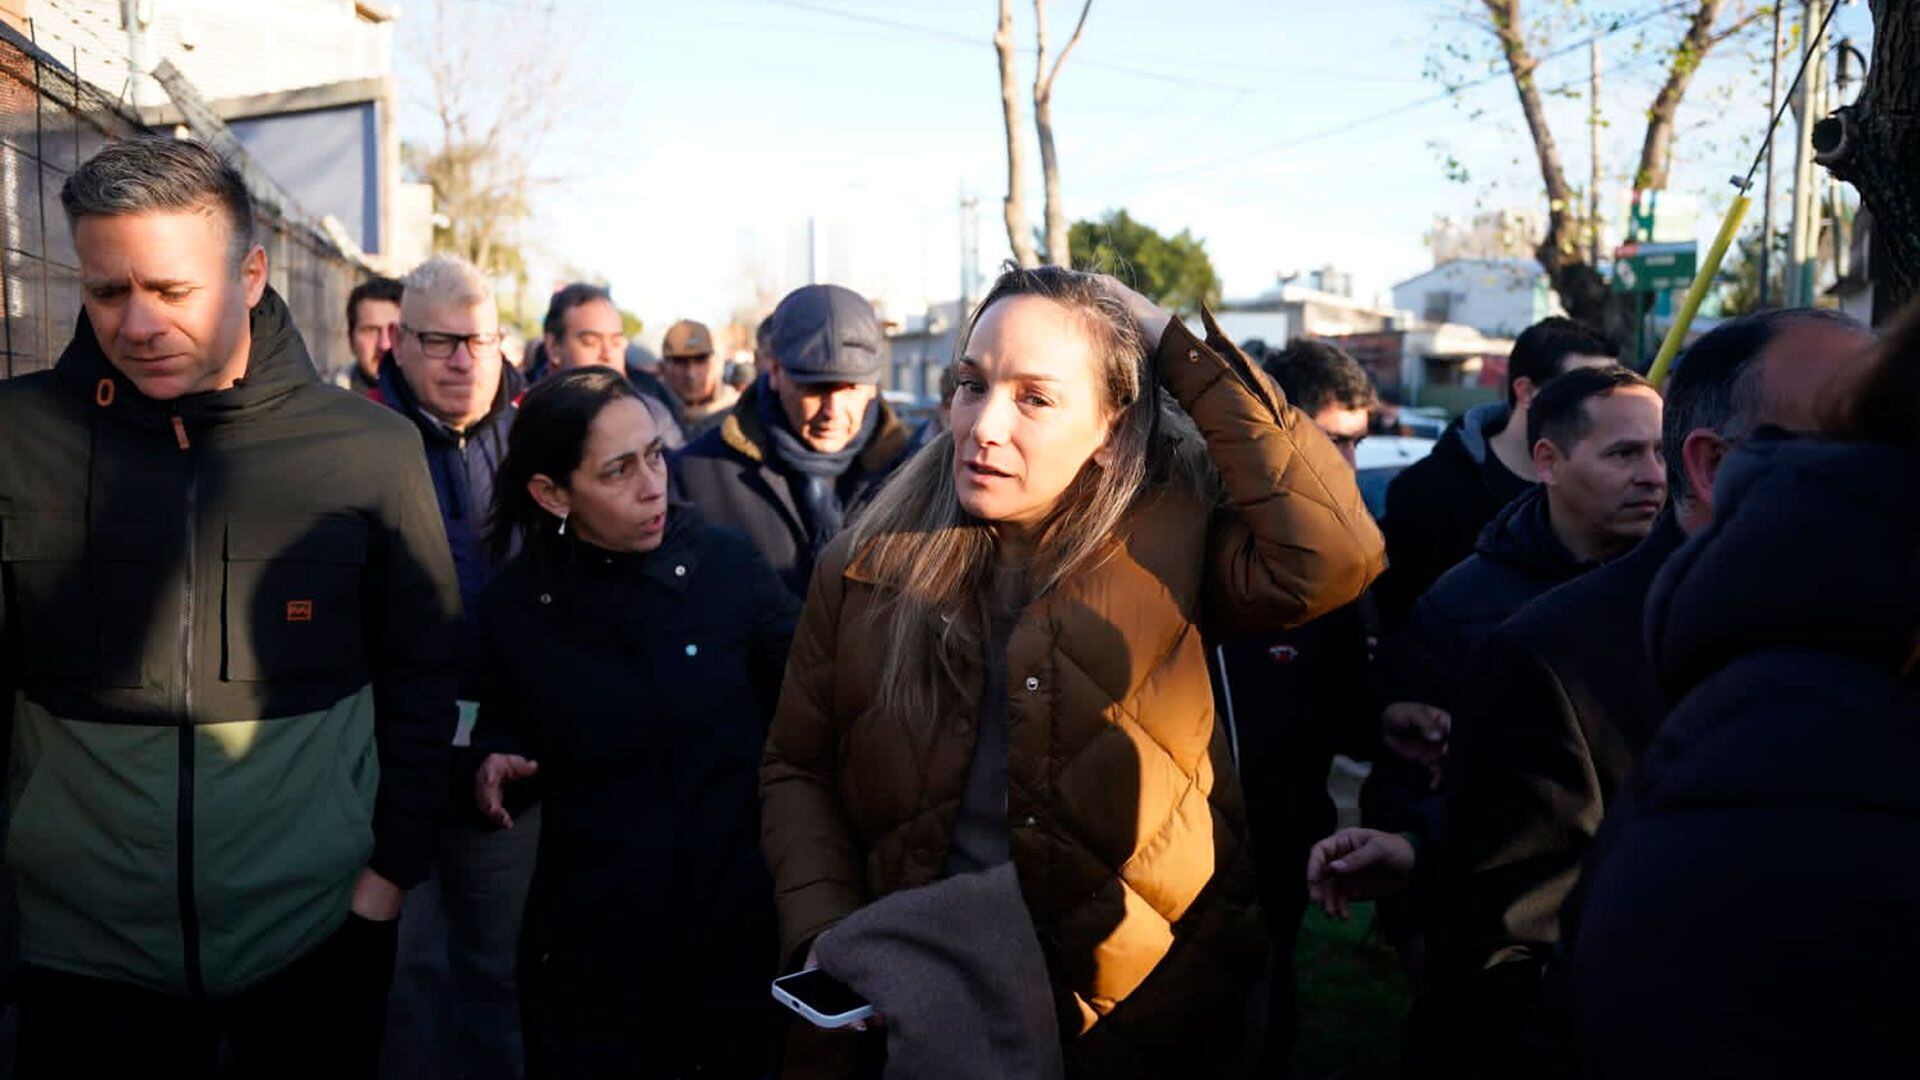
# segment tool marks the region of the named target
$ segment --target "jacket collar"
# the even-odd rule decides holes
[[[770,437],[759,417],[758,401],[761,396],[772,392],[764,375],[745,390],[718,429],[722,443],[759,465],[772,465],[774,458],[769,446]],[[856,465],[867,474],[883,472],[905,452],[913,433],[899,418],[883,397],[876,401],[881,414],[868,445],[856,458]]]
[[[392,352],[382,358],[377,394],[380,400],[413,422],[430,444],[457,445],[463,437],[469,439],[497,424],[514,409],[526,386],[525,377],[510,363],[502,362],[500,382],[489,412],[462,433],[457,433],[421,409]]]
[[[246,373],[231,389],[190,394],[163,402],[143,396],[108,360],[83,309],[77,319],[74,334],[55,366],[56,378],[118,420],[148,430],[166,430],[176,418],[193,427],[232,422],[260,413],[303,387],[320,382],[285,301],[269,286],[249,314],[251,343]]]
[[[644,578],[676,594],[685,593],[701,562],[701,553],[697,538],[704,528],[704,520],[692,506],[680,503],[671,503],[668,510],[668,526],[660,546],[652,551],[643,553],[617,553],[594,548],[574,540],[567,541],[571,554],[561,553],[562,560],[570,560],[576,568],[575,574],[588,579],[607,576]]]

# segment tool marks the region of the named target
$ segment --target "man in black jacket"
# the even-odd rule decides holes
[[[1874,338],[1863,326],[1828,311],[1797,309],[1752,315],[1717,327],[1683,352],[1666,391],[1663,443],[1674,507],[1631,554],[1541,597],[1488,636],[1470,664],[1468,701],[1454,728],[1447,762],[1449,837],[1444,936],[1452,945],[1460,1053],[1471,1075],[1559,1075],[1575,1067],[1541,981],[1559,937],[1561,909],[1604,816],[1667,711],[1646,653],[1642,612],[1654,578],[1671,553],[1714,519],[1714,481],[1721,461],[1761,425],[1814,428],[1833,388],[1846,386],[1869,355]]]
[[[1621,366],[1574,369],[1547,384],[1533,400],[1528,422],[1539,483],[1501,511],[1483,532],[1473,555],[1448,572],[1418,601],[1406,627],[1384,643],[1379,676],[1389,711],[1422,708],[1450,718],[1469,689],[1463,677],[1468,661],[1484,637],[1532,599],[1630,549],[1650,532],[1665,500],[1665,472],[1660,453],[1661,398],[1644,380]],[[1417,891],[1382,907],[1385,929],[1422,972],[1407,1034],[1409,1057],[1430,1065],[1445,1058],[1448,1001],[1428,982],[1424,934],[1433,914],[1432,874],[1449,839],[1442,789],[1444,734],[1419,755],[1388,731],[1388,747],[1397,752],[1380,754],[1361,792],[1363,834],[1398,852],[1393,862],[1419,870]],[[1354,854],[1312,885],[1339,894],[1371,868]],[[1337,845],[1350,834],[1340,834],[1322,845]]]
[[[1508,361],[1506,401],[1478,407],[1449,427],[1428,457],[1404,470],[1389,486],[1383,527],[1390,566],[1374,588],[1385,630],[1392,633],[1403,625],[1413,605],[1441,575],[1472,553],[1483,528],[1504,507],[1533,484],[1532,445],[1527,438],[1531,400],[1543,385],[1564,372],[1579,367],[1611,365],[1619,348],[1581,324],[1556,316],[1529,327],[1516,341]]]
[[[784,297],[771,317],[775,367],[751,386],[719,426],[708,431],[672,458],[677,492],[715,524],[746,532],[793,593],[804,598],[816,555],[840,532],[850,512],[906,458],[912,434],[879,395],[878,383],[885,364],[885,343],[871,304],[852,290],[832,285],[807,285]]]
[[[61,192],[80,265],[83,312],[56,369],[0,384],[0,693],[11,723],[8,858],[22,914],[19,1065],[23,1075],[213,1075],[222,1038],[248,1073],[289,1077],[369,1076],[375,1062],[403,891],[424,878],[446,793],[447,737],[455,721],[459,595],[415,430],[365,397],[321,384],[252,235],[252,207],[240,174],[206,147],[169,138],[113,142],[70,175]]]

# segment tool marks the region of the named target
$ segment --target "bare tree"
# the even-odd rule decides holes
[[[1575,318],[1601,328],[1623,340],[1632,336],[1630,300],[1612,291],[1581,245],[1584,224],[1579,218],[1580,202],[1569,180],[1549,123],[1543,92],[1536,78],[1540,60],[1527,33],[1521,0],[1480,0],[1516,91],[1543,177],[1549,222],[1535,253],[1568,312]],[[1637,189],[1663,190],[1670,177],[1676,115],[1702,61],[1714,47],[1753,25],[1761,11],[1720,0],[1696,0],[1680,38],[1670,49],[1664,81],[1646,112],[1646,127],[1634,176]]]
[[[1878,322],[1920,297],[1920,121],[1920,7],[1908,0],[1869,0],[1874,23],[1874,55],[1860,97],[1815,128],[1814,137],[1819,159],[1836,177],[1854,184],[1872,215],[1879,279],[1873,311]]]
[[[1068,56],[1081,39],[1093,0],[1085,0],[1073,33],[1049,69],[1047,63],[1046,0],[1035,0],[1036,32],[1036,68],[1033,89],[1033,106],[1044,179],[1044,214],[1047,262],[1070,266],[1068,227],[1061,195],[1057,155],[1053,132],[1051,104],[1055,83]]]
[[[524,278],[525,269],[519,236],[534,209],[536,191],[559,181],[538,169],[567,121],[581,121],[581,102],[595,100],[578,73],[591,65],[555,64],[540,46],[567,28],[558,25],[552,4],[524,3],[479,21],[466,6],[436,0],[404,41],[406,61],[422,76],[422,99],[409,102],[430,112],[434,135],[430,143],[406,147],[408,163],[434,190],[437,214],[435,249],[463,256],[487,272]]]
[[[1024,190],[1025,158],[1017,92],[1017,75],[1014,48],[1011,0],[999,0],[999,18],[993,40],[998,60],[1008,168],[1008,192],[1003,203],[1005,223],[1010,244],[1016,260],[1023,268],[1039,265],[1027,213]]]

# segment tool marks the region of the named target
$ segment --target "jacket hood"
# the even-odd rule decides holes
[[[1677,551],[1656,580],[1647,608],[1648,647],[1667,691],[1674,699],[1747,652],[1769,648],[1793,648],[1854,657],[1895,672],[1912,669],[1920,639],[1920,472],[1920,453],[1888,446],[1829,442],[1764,434],[1752,440],[1724,464],[1716,483],[1716,521]]]
[[[1513,567],[1532,576],[1559,579],[1572,577],[1586,567],[1560,540],[1552,528],[1544,485],[1534,485],[1502,509],[1482,531],[1475,545],[1476,554]]]
[[[760,419],[758,404],[761,396],[772,392],[765,376],[761,376],[742,393],[718,429],[721,440],[729,447],[758,464],[770,463],[772,455],[768,447],[770,436]],[[912,439],[912,432],[900,419],[882,396],[876,399],[880,414],[869,444],[857,457],[857,464],[866,473],[877,473],[885,470],[904,453]]]
[[[414,423],[429,444],[440,443],[452,444],[457,440],[448,430],[423,413],[393,354],[389,352],[381,361],[377,391],[379,398]],[[467,435],[471,437],[497,424],[501,417],[516,406],[527,385],[526,377],[513,365],[503,360],[500,382],[488,414],[469,428]]]
[[[1484,466],[1491,451],[1488,434],[1502,431],[1512,415],[1509,406],[1503,402],[1491,402],[1474,407],[1448,427],[1434,447],[1433,453],[1460,456],[1477,466]]]
[[[163,402],[143,396],[108,360],[83,309],[77,319],[73,337],[56,364],[55,374],[64,384],[98,404],[119,421],[154,430],[165,429],[176,416],[191,426],[228,422],[269,409],[302,387],[320,382],[308,352],[283,299],[269,286],[250,313],[251,344],[246,374],[230,389],[189,394]]]

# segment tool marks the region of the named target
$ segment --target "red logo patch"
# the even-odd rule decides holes
[[[1294,646],[1282,644],[1271,646],[1268,650],[1271,659],[1276,663],[1289,664],[1297,660],[1299,656],[1299,650]]]
[[[314,617],[314,606],[312,601],[308,600],[288,601],[286,608],[286,619],[289,623],[312,622]]]

